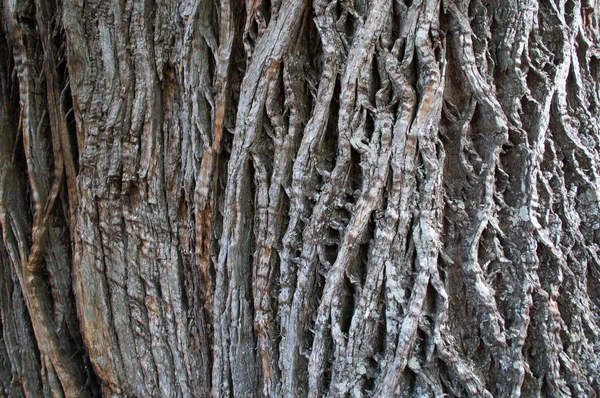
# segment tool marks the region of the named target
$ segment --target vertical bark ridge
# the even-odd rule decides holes
[[[210,96],[182,102],[177,107],[183,111],[175,116],[164,101],[174,101],[176,80],[172,73],[177,69],[194,72],[183,73],[184,90],[202,89],[210,79],[210,65],[201,63],[216,45],[210,21],[196,24],[197,8],[192,4],[180,11],[188,20],[188,35],[205,35],[207,44],[185,52],[181,58],[171,59],[171,50],[176,32],[164,30],[178,20],[179,11],[173,4],[109,3],[87,3],[84,10],[74,3],[66,4],[69,12],[96,19],[97,25],[82,27],[93,31],[86,32],[72,19],[68,31],[75,55],[70,61],[79,64],[72,71],[72,82],[85,80],[88,71],[103,71],[94,77],[94,90],[74,90],[74,104],[84,116],[78,126],[83,141],[78,179],[81,202],[78,213],[79,248],[75,254],[76,296],[81,298],[80,318],[95,367],[105,382],[106,394],[134,390],[136,395],[191,395],[206,393],[210,387],[206,369],[209,365],[205,347],[197,340],[208,339],[202,312],[189,307],[189,303],[197,303],[195,284],[202,283],[197,279],[184,281],[183,276],[193,276],[188,259],[180,254],[193,249],[175,238],[186,213],[178,214],[180,201],[193,202],[193,187],[186,181],[197,173],[202,154],[202,145],[196,129],[198,125],[210,131]],[[99,49],[101,58],[92,58],[84,54],[91,49]],[[183,188],[167,189],[172,181],[182,181]],[[173,161],[181,152],[192,156]],[[196,75],[199,63],[207,66]],[[181,125],[183,133],[171,131]],[[90,284],[86,278],[95,278],[96,282]],[[182,149],[173,153],[178,144]]]
[[[306,393],[306,375],[308,340],[306,326],[309,321],[311,307],[314,311],[314,304],[306,293],[306,289],[311,289],[314,282],[314,276],[310,270],[314,270],[313,264],[305,260],[302,252],[304,248],[303,241],[311,233],[308,225],[313,208],[311,204],[327,197],[324,185],[333,177],[325,167],[329,162],[319,155],[319,148],[325,148],[327,144],[324,140],[332,106],[332,101],[339,72],[342,47],[340,39],[334,28],[334,22],[336,2],[316,2],[313,6],[315,21],[323,49],[322,66],[317,92],[312,94],[314,98],[314,111],[306,126],[293,164],[291,185],[287,191],[290,201],[288,226],[283,239],[283,248],[280,258],[280,269],[279,320],[282,339],[280,347],[280,367],[282,371],[282,388],[284,396],[291,396]],[[318,175],[323,180],[320,184]]]
[[[387,178],[389,154],[389,137],[383,137],[384,132],[374,132],[369,146],[362,141],[366,139],[365,124],[368,110],[373,108],[364,92],[370,89],[369,79],[373,62],[373,54],[391,4],[385,0],[375,4],[364,23],[359,29],[348,53],[346,69],[341,81],[341,99],[338,124],[340,150],[338,154],[332,176],[337,173],[338,167],[343,167],[351,147],[361,155],[361,167],[365,179],[361,188],[360,196],[353,206],[353,214],[340,238],[339,251],[334,262],[328,266],[328,271],[317,313],[312,349],[309,364],[309,396],[318,396],[326,386],[323,379],[326,373],[326,346],[333,343],[336,356],[343,356],[345,351],[344,320],[345,283],[348,277],[353,285],[358,285],[360,281],[353,280],[350,269],[355,266],[362,241],[370,220],[371,212],[378,206],[383,188],[383,181]],[[380,142],[376,136],[382,134],[382,141],[387,138],[388,142]],[[355,116],[358,120],[350,120],[351,115]],[[336,390],[336,386],[332,385],[333,394]]]
[[[256,227],[251,216],[257,207],[264,207],[266,171],[261,163],[259,145],[269,84],[276,78],[283,58],[290,50],[291,45],[295,42],[304,16],[304,4],[284,2],[276,17],[269,20],[263,34],[259,37],[241,85],[234,142],[228,169],[227,187],[224,196],[224,216],[216,278],[214,317],[221,317],[215,328],[215,344],[213,351],[215,362],[213,366],[213,395],[242,395],[257,394],[261,389],[261,377],[256,368],[258,363],[255,353],[256,337],[253,329],[252,280],[253,275],[249,253],[252,249],[251,235]],[[251,186],[252,172],[262,184],[254,190]],[[259,195],[254,204],[247,199]],[[231,387],[227,382],[228,374],[231,374]]]
[[[57,198],[63,186],[63,155],[59,137],[66,134],[64,115],[58,94],[62,89],[56,75],[56,49],[44,34],[50,29],[60,29],[60,19],[56,20],[55,4],[42,5],[29,2],[15,4],[6,1],[3,5],[3,24],[14,59],[14,71],[18,80],[19,110],[19,127],[10,132],[10,117],[5,117],[7,128],[2,137],[2,228],[13,272],[17,276],[24,301],[31,316],[32,327],[39,350],[40,372],[44,388],[66,396],[90,396],[94,385],[86,382],[86,365],[81,350],[81,342],[71,292],[69,239],[65,239],[69,225],[64,212],[57,211]],[[9,85],[3,84],[3,113],[11,107]],[[25,180],[31,197],[32,213],[31,217],[20,204],[25,202]],[[26,178],[22,174],[15,162],[16,148],[22,148],[23,152],[18,154],[25,166]]]
[[[599,354],[600,260],[598,241],[600,227],[599,108],[600,57],[597,4],[590,0],[414,0],[263,1],[259,0],[68,0],[51,2],[2,0],[0,115],[0,396],[317,396],[440,397],[597,396],[600,392]]]

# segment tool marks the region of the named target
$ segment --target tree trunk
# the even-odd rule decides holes
[[[0,396],[25,397],[250,397],[342,396],[415,397],[600,397],[600,7],[592,0],[316,0],[312,3],[294,0],[1,0],[0,74]]]

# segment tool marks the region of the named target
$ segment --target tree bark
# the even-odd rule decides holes
[[[600,397],[600,51],[599,8],[594,0],[315,0],[311,2],[291,0],[1,0],[0,74],[0,396],[213,397],[377,396],[382,397]]]

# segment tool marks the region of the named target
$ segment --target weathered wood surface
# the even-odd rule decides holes
[[[595,0],[313,0],[145,0],[1,0],[0,49],[0,396],[241,397],[255,396],[504,397],[600,397],[600,15]]]

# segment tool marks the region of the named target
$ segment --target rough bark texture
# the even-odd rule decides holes
[[[178,0],[0,0],[0,396],[241,397],[351,396],[408,397],[600,397],[600,6],[590,0]]]

